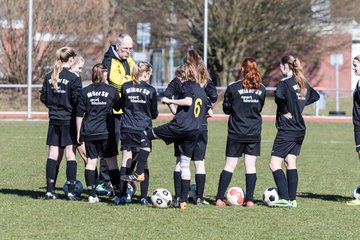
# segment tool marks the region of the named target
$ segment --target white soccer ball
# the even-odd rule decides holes
[[[132,199],[136,191],[136,185],[134,181],[129,182],[127,184],[127,188],[126,192],[127,196],[126,195],[127,199]]]
[[[159,208],[167,208],[171,206],[172,201],[172,197],[171,193],[167,190],[163,188],[157,188],[159,189],[154,190],[151,197],[151,201],[153,206]]]
[[[266,189],[263,194],[263,200],[264,204],[269,205],[269,203],[277,201],[279,198],[277,190],[278,189],[274,187],[270,187]]]
[[[196,184],[191,184],[189,189],[188,198],[189,202],[195,202],[197,198],[197,196],[196,192],[197,188]]]
[[[74,193],[76,196],[80,196],[83,191],[83,186],[80,180],[76,180],[75,182],[75,186]],[[63,190],[66,196],[68,193],[68,185],[66,180],[63,186]]]
[[[228,189],[225,195],[225,199],[228,204],[231,205],[238,206],[243,204],[244,202],[245,194],[241,187],[232,187]]]
[[[354,199],[360,199],[360,186],[357,186],[353,191],[352,196]]]

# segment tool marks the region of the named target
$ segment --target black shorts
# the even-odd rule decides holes
[[[179,148],[179,153],[186,156],[191,158],[193,155],[193,151],[194,153],[195,146],[198,140],[198,136],[200,133],[200,131],[195,131],[183,133],[178,133],[174,132],[169,128],[169,124],[165,124],[157,127],[153,129],[153,132],[156,136],[157,137],[161,139],[168,145],[175,142],[178,144]]]
[[[275,138],[271,154],[271,156],[275,156],[277,157],[284,158],[289,154],[291,154],[297,156],[301,153],[300,152],[302,144],[303,141],[294,141]]]
[[[229,138],[227,138],[226,151],[226,157],[235,157],[239,158],[240,157],[244,154],[255,156],[260,156],[261,143],[259,142],[239,142]]]
[[[113,137],[110,137],[106,140],[85,141],[85,145],[87,156],[92,159],[98,158],[98,157],[102,158],[103,157],[107,158],[115,156],[119,155],[118,154],[118,148],[117,148],[115,136],[111,136]]]
[[[46,144],[50,146],[54,146],[63,147],[70,145],[74,145],[77,144],[77,134],[76,127],[74,124],[66,125],[57,125],[49,124]]]
[[[136,133],[122,132],[121,137],[121,150],[125,150],[135,152],[139,152],[141,147],[142,132]],[[150,143],[150,150],[151,148],[151,141]]]
[[[356,131],[354,132],[355,142],[356,152],[359,152],[360,150],[360,131]]]
[[[201,131],[197,138],[197,142],[195,144],[192,157],[191,156],[191,160],[196,161],[203,161],[205,158],[206,151],[208,140],[208,132],[206,131]],[[174,146],[174,153],[175,157],[179,157],[180,155],[179,143],[175,141]]]
[[[121,135],[121,118],[122,114],[116,114],[112,115],[114,116],[115,129],[116,141],[117,146],[118,146],[120,141]]]

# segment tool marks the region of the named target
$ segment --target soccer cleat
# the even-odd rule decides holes
[[[221,207],[225,207],[226,205],[226,203],[221,199],[217,199],[216,202],[216,206]]]
[[[187,208],[187,203],[185,202],[180,202],[179,207],[181,210],[186,210]]]
[[[297,207],[297,201],[295,200],[291,200],[293,201],[290,201],[292,205],[293,208]]]
[[[253,201],[247,201],[245,202],[244,202],[243,206],[246,207],[251,208],[249,207],[254,207],[255,205]]]
[[[133,173],[129,175],[124,175],[119,178],[124,181],[130,182],[134,181],[141,182],[145,180],[145,174],[143,173],[141,174]]]
[[[114,196],[114,204],[117,205],[121,205],[121,198],[117,196]]]
[[[91,203],[95,203],[100,202],[100,198],[99,200],[98,196],[92,197],[94,196],[89,196],[88,198],[88,202]]]
[[[204,199],[198,198],[197,197],[196,204],[197,205],[209,205],[211,204]]]
[[[45,196],[44,197],[45,200],[53,200],[57,199],[57,195],[53,192],[46,192]]]
[[[269,207],[274,207],[287,208],[291,208],[292,206],[292,205],[291,201],[284,199],[279,199],[279,200],[272,202],[269,203]]]
[[[146,206],[151,206],[152,205],[148,199],[149,198],[141,198],[140,203],[141,205]]]
[[[349,201],[348,200],[347,205],[354,206],[360,206],[360,199],[354,199],[356,200]]]
[[[175,208],[179,208],[179,199],[181,198],[178,197],[174,199],[173,198],[171,206]]]
[[[112,188],[110,184],[106,184],[105,182],[103,183],[102,183],[96,186],[96,187],[95,191],[97,195],[104,195],[111,196],[112,192]]]
[[[81,198],[71,193],[68,193],[67,198],[65,198],[69,201],[80,201],[81,199]]]

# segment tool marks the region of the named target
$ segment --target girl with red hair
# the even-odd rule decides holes
[[[256,157],[260,155],[260,148],[262,120],[261,113],[265,100],[265,95],[266,91],[265,87],[261,82],[261,78],[258,66],[256,60],[252,58],[246,58],[241,65],[240,76],[239,80],[229,85],[226,90],[224,95],[223,110],[225,114],[229,115],[228,126],[228,134],[226,148],[226,158],[224,168],[220,175],[218,190],[216,198],[216,206],[225,206],[224,197],[226,191],[231,181],[232,176],[240,156],[244,155],[245,172],[246,180],[246,193],[244,206],[249,207],[254,206],[253,197],[256,181],[256,166],[255,168]]]

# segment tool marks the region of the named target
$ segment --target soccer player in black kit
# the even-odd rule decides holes
[[[95,64],[92,70],[92,84],[82,89],[82,92],[77,109],[76,116],[78,142],[80,143],[80,139],[84,139],[86,151],[88,158],[85,169],[85,177],[87,188],[89,193],[88,202],[93,203],[100,202],[96,194],[96,177],[95,170],[98,157],[102,157],[106,160],[109,167],[110,179],[114,188],[115,194],[119,194],[121,190],[119,186],[120,178],[120,172],[117,163],[118,148],[117,150],[115,131],[115,122],[113,114],[113,109],[120,110],[120,98],[116,88],[106,83],[107,76],[107,70],[103,64]]]
[[[140,62],[132,68],[132,81],[126,82],[123,84],[121,92],[121,108],[123,111],[121,125],[121,148],[123,155],[123,163],[121,169],[121,175],[130,174],[134,168],[131,167],[132,162],[136,163],[136,157],[141,147],[141,137],[144,130],[149,130],[152,126],[152,119],[156,119],[158,115],[157,102],[157,96],[156,89],[146,82],[150,79],[152,72],[152,65],[146,62]],[[147,165],[144,172],[146,178],[140,184],[141,191],[140,202],[143,205],[149,205],[149,202],[147,198],[149,183],[149,170]],[[131,199],[125,198],[127,185],[124,183],[122,187],[122,195],[121,199],[116,199],[122,204],[131,203]]]
[[[76,139],[76,132],[75,113],[78,100],[82,87],[81,78],[69,70],[74,62],[75,50],[69,47],[64,47],[56,50],[56,62],[52,71],[45,75],[40,97],[41,102],[48,108],[49,119],[49,123],[47,139],[47,145],[49,145],[49,151],[46,166],[46,186],[47,191],[45,195],[45,199],[56,199],[55,188],[54,183],[58,166],[57,162],[61,160],[60,155],[61,149],[65,149],[65,153],[67,161],[66,173],[68,188],[67,200],[78,200],[74,193],[77,169],[75,153],[77,144]]]
[[[205,186],[206,179],[205,162],[205,156],[208,139],[207,121],[207,117],[204,117],[201,129],[201,133],[195,147],[194,154],[192,157],[192,161],[194,162],[195,168],[196,195],[196,199],[193,199],[194,203],[200,205],[207,205],[209,204],[203,197]],[[197,66],[199,74],[204,78],[209,78],[205,87],[205,91],[208,97],[209,103],[212,105],[208,107],[211,107],[214,105],[217,100],[217,90],[209,76],[208,72],[202,59],[196,50],[190,50],[185,54],[184,62],[188,61],[193,63]],[[175,194],[175,198],[173,202],[174,207],[178,207],[181,190],[180,156],[178,144],[174,144],[176,161],[176,165],[173,173]],[[169,84],[165,91],[164,96],[170,99],[179,99],[179,96],[181,96],[181,82],[179,78],[174,78]],[[169,107],[173,114],[176,114],[176,109],[173,104],[170,104]]]
[[[166,97],[162,97],[162,102],[166,104],[174,104],[178,106],[176,114],[172,120],[168,123],[145,131],[142,136],[142,147],[138,155],[138,162],[137,169],[133,174],[121,176],[121,178],[126,181],[144,181],[144,171],[150,151],[151,139],[161,138],[165,143],[169,144],[175,142],[179,143],[181,176],[181,185],[180,208],[185,210],[187,206],[186,204],[190,183],[191,176],[190,169],[190,163],[197,140],[199,134],[203,119],[207,110],[207,97],[205,92],[202,87],[206,84],[208,78],[201,78],[197,71],[197,67],[192,63],[186,62],[176,70],[176,75],[182,82],[182,95],[181,99],[170,99]]]
[[[357,83],[353,93],[353,113],[352,111],[354,130],[355,144],[355,148],[359,158],[360,160],[360,79]],[[360,55],[359,55],[354,58],[352,63],[353,67],[353,70],[356,76],[360,77]],[[355,206],[359,206],[360,204],[360,200],[358,199],[354,199],[354,200],[347,202],[347,205]]]
[[[315,102],[319,99],[319,95],[309,84],[305,79],[300,60],[288,54],[281,59],[280,68],[281,72],[284,77],[280,82],[275,92],[275,101],[277,105],[276,120],[277,134],[273,146],[269,165],[272,172],[278,190],[279,200],[274,202],[269,203],[269,207],[297,207],[296,196],[298,181],[298,175],[296,167],[296,157],[300,154],[301,146],[305,136],[306,128],[302,113],[305,106]],[[285,175],[281,166],[284,161],[287,170]]]
[[[253,195],[256,183],[256,157],[260,155],[262,120],[261,113],[265,100],[266,88],[261,82],[261,77],[256,60],[252,58],[247,58],[241,63],[240,80],[230,84],[227,88],[224,95],[223,108],[224,113],[229,115],[228,126],[228,134],[226,148],[226,159],[224,168],[220,176],[218,190],[216,198],[216,206],[225,206],[224,197],[226,191],[231,181],[232,176],[237,164],[239,157],[244,156],[244,160],[246,181],[246,192],[244,206],[249,207],[254,206],[253,199]]]

